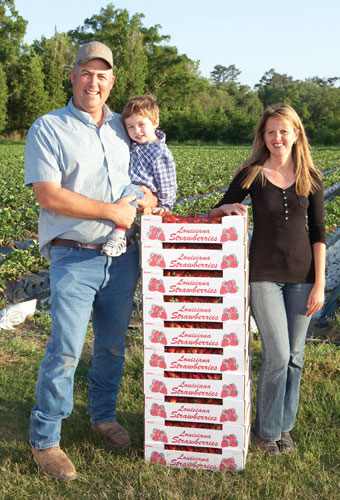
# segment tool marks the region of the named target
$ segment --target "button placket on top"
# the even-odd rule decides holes
[[[283,197],[283,201],[285,217],[284,217],[287,222],[289,218],[288,215],[288,205],[287,201],[286,190],[282,190]]]

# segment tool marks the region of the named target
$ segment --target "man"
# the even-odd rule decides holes
[[[116,224],[128,228],[133,224],[137,210],[129,203],[136,198],[132,195],[119,199],[123,187],[130,182],[128,175],[129,155],[129,139],[119,115],[110,111],[105,104],[114,83],[112,51],[105,45],[97,41],[80,46],[71,75],[73,97],[66,107],[50,113],[40,118],[31,126],[27,138],[25,156],[25,184],[32,185],[41,208],[39,222],[39,243],[42,254],[50,260],[52,331],[40,369],[35,392],[36,402],[31,414],[30,442],[34,459],[49,476],[61,480],[74,480],[77,475],[73,464],[59,446],[62,420],[70,415],[73,405],[73,379],[82,349],[91,312],[95,339],[92,365],[88,375],[89,384],[88,405],[93,430],[103,435],[114,446],[125,448],[131,444],[128,432],[116,422],[115,408],[124,362],[125,337],[131,315],[133,298],[139,272],[138,249],[131,239],[126,253],[115,259],[101,255],[101,248]],[[139,204],[139,209],[156,206],[157,199],[143,186],[144,198]]]

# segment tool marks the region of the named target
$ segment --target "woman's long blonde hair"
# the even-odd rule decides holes
[[[296,182],[295,187],[297,194],[307,196],[318,188],[318,181],[322,176],[321,172],[316,168],[311,157],[309,143],[302,123],[300,118],[294,109],[289,104],[282,104],[275,106],[270,106],[266,108],[257,126],[255,137],[253,143],[251,156],[241,164],[235,175],[241,170],[248,167],[248,171],[243,180],[242,188],[248,189],[255,179],[260,179],[263,186],[266,181],[263,169],[264,162],[270,157],[270,153],[265,144],[264,135],[267,120],[272,117],[280,119],[290,123],[295,131],[299,132],[296,142],[292,145],[292,155]]]

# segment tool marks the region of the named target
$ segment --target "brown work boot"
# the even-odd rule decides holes
[[[128,432],[119,424],[115,421],[111,421],[96,425],[91,425],[92,430],[106,437],[107,440],[113,445],[119,448],[126,448],[131,445],[131,441]]]
[[[32,451],[35,462],[40,466],[45,473],[54,479],[69,481],[76,479],[77,475],[74,465],[64,452],[60,448],[59,446],[49,448],[40,450],[32,447]]]

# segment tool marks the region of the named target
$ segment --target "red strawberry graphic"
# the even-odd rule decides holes
[[[158,408],[158,416],[162,417],[163,418],[167,418],[167,415],[165,409],[163,405],[159,405]]]
[[[230,395],[229,392],[229,386],[225,385],[224,384],[221,392],[221,398],[224,398],[229,396]]]
[[[165,385],[163,384],[160,389],[160,393],[165,395],[167,394],[167,390]]]
[[[229,339],[231,347],[232,346],[237,346],[239,344],[238,339],[236,333],[231,333],[227,335],[228,340]]]
[[[153,367],[157,367],[158,365],[159,360],[159,356],[158,355],[154,353],[155,354],[152,354],[149,364]]]
[[[236,268],[238,265],[238,261],[235,255],[233,254],[229,256],[229,266],[232,268]]]
[[[147,235],[151,240],[155,240],[157,237],[158,228],[154,226],[150,226],[149,233],[148,231]]]
[[[166,364],[164,360],[164,357],[163,356],[159,356],[158,358],[157,365],[158,363],[158,367],[166,369]]]
[[[158,393],[159,391],[159,384],[161,383],[163,383],[157,380],[153,379],[152,382],[152,383],[150,387],[151,392]]]
[[[221,321],[227,321],[229,320],[231,315],[229,311],[229,309],[225,308],[223,311],[221,319]]]
[[[158,315],[159,318],[167,320],[165,319],[167,319],[167,315],[163,307],[162,308],[161,306],[160,311]]]
[[[165,432],[163,431],[161,431],[160,436],[160,440],[164,443],[168,443],[168,439]]]
[[[165,289],[164,284],[162,280],[159,280],[156,286],[156,291],[157,291],[161,293],[165,293]]]
[[[221,470],[229,470],[233,471],[236,470],[235,460],[232,458],[226,458],[222,460],[220,465],[219,468]]]
[[[164,432],[159,429],[154,428],[153,431],[153,433],[151,435],[152,440],[156,441],[160,441],[161,439],[160,433]]]
[[[232,306],[234,307],[229,308],[230,315],[230,319],[233,320],[237,320],[239,317],[238,311],[237,311],[236,307]]]
[[[163,230],[159,230],[161,231],[158,234],[157,239],[160,241],[165,241],[165,236]]]
[[[235,384],[231,384],[229,385],[230,395],[232,397],[237,397],[238,395],[238,391]]]
[[[167,343],[167,340],[164,334],[162,334],[159,338],[159,343],[160,343],[164,345],[168,344]]]
[[[228,369],[228,367],[227,360],[223,360],[220,367],[220,371],[227,371]]]
[[[163,453],[160,453],[158,457],[158,463],[162,465],[166,465],[166,461]]]
[[[160,405],[156,404],[158,403],[153,403],[151,408],[150,413],[153,416],[159,416],[159,413]]]
[[[225,334],[224,333],[221,345],[223,347],[225,347],[231,344],[230,343],[229,335]],[[223,314],[222,317],[223,319]]]
[[[158,463],[159,459],[159,455],[161,455],[157,452],[155,451],[151,453],[150,462],[153,463]]]

